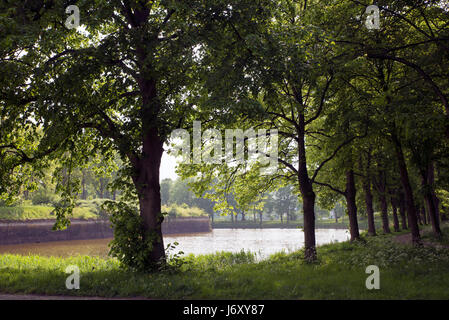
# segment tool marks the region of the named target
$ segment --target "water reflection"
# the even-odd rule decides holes
[[[302,230],[298,229],[214,229],[212,233],[207,233],[188,235],[177,235],[164,237],[166,244],[175,242],[179,243],[175,251],[182,251],[186,254],[207,254],[219,251],[223,251],[238,252],[242,250],[249,251],[257,253],[260,258],[264,258],[274,253],[283,251],[287,253],[301,249],[304,245],[304,234]],[[349,240],[349,234],[347,230],[339,229],[318,229],[316,232],[316,241],[318,245]]]
[[[215,229],[211,232],[185,235],[172,235],[164,237],[165,245],[176,242],[180,243],[172,253],[182,251],[186,254],[207,254],[222,251],[239,252],[243,250],[257,253],[259,259],[264,258],[274,253],[283,251],[288,253],[299,249],[304,246],[304,234],[302,230],[298,229]],[[108,244],[111,239],[95,239],[91,240],[79,240],[38,243],[15,245],[6,245],[0,246],[0,253],[26,254],[37,254],[47,256],[60,256],[87,255],[107,257],[109,249]],[[339,242],[349,240],[349,234],[347,230],[339,229],[318,229],[316,232],[316,241],[318,245],[334,242]]]

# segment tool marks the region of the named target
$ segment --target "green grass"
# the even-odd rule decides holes
[[[15,293],[55,294],[111,297],[116,296],[127,297],[138,296],[167,299],[449,299],[449,250],[445,248],[438,249],[432,247],[414,248],[410,246],[398,244],[392,240],[392,236],[365,237],[366,242],[329,244],[318,248],[319,261],[314,264],[306,264],[302,262],[302,251],[289,254],[280,253],[257,263],[253,254],[243,253],[219,253],[211,255],[189,256],[182,259],[183,263],[177,271],[168,271],[150,274],[135,273],[123,270],[115,259],[104,259],[96,257],[80,256],[67,258],[9,255],[0,255],[0,292]],[[66,290],[65,285],[65,266],[77,264],[81,272],[80,290]],[[377,265],[380,269],[380,290],[367,290],[364,282],[368,276],[365,272],[367,265]]]
[[[51,214],[51,213],[54,208],[49,206],[18,206],[16,207],[0,207],[0,220],[24,220],[47,219],[55,219],[55,216]],[[74,209],[73,218],[86,219],[94,219],[98,217],[93,209],[88,207],[78,207]]]

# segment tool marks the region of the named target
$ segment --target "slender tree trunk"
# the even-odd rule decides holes
[[[393,214],[393,227],[395,232],[399,232],[400,231],[399,226],[399,221],[397,213],[398,203],[397,199],[394,197],[394,193],[392,191],[391,196],[391,203]]]
[[[440,212],[440,201],[437,195],[436,194],[435,189],[433,189],[432,194],[432,198],[434,203],[436,215],[436,219],[439,221],[441,221]]]
[[[427,209],[428,215],[428,221],[429,219],[432,226],[432,230],[434,234],[434,236],[438,238],[442,236],[442,233],[440,227],[439,218],[436,216],[435,211],[436,211],[434,198],[433,198],[431,193],[429,192],[425,197],[425,201]]]
[[[424,225],[427,225],[428,223],[426,215],[426,211],[424,205],[420,208],[421,215]]]
[[[351,241],[354,241],[360,239],[359,229],[358,224],[357,217],[356,194],[354,174],[353,169],[347,171],[346,176],[346,185],[345,196],[347,204],[349,220]]]
[[[435,168],[433,162],[430,162],[428,169],[427,182],[429,187],[428,192],[426,199],[427,205],[429,209],[429,217],[432,224],[432,229],[435,237],[441,238],[442,234],[440,227],[439,206],[439,200],[436,195],[434,186],[435,172]]]
[[[405,202],[404,195],[401,191],[399,194],[399,210],[401,218],[401,226],[403,230],[407,230],[407,223],[405,209]]]
[[[421,238],[419,229],[417,221],[417,215],[412,188],[411,186],[407,168],[404,156],[400,142],[397,136],[393,132],[392,136],[392,140],[394,144],[401,178],[401,182],[405,193],[405,199],[408,217],[408,224],[411,231],[412,237],[412,245],[421,245]]]
[[[421,182],[424,192],[424,202],[427,210],[424,210],[424,223],[431,223],[433,232],[435,237],[440,238],[442,235],[439,222],[439,217],[438,208],[436,205],[436,197],[433,186],[434,182],[434,167],[431,161],[426,168],[421,168]]]
[[[264,214],[261,212],[259,214],[260,222],[260,226],[262,226],[263,219],[262,215]]]
[[[86,174],[84,169],[80,171],[82,172],[82,178],[81,182],[82,186],[82,193],[81,198],[82,200],[86,200],[87,198],[86,181]]]
[[[381,193],[380,195],[379,193],[379,199],[381,207],[381,212],[383,231],[386,234],[392,233],[391,232],[389,225],[388,210],[388,206],[387,199],[385,193]]]
[[[372,192],[371,190],[370,167],[370,162],[371,154],[368,154],[367,164],[365,172],[365,176],[363,180],[362,186],[364,191],[365,197],[365,202],[367,215],[368,225],[368,235],[375,236],[376,234],[374,219],[373,198]],[[363,167],[361,162],[360,160],[360,165],[362,169]]]
[[[379,204],[380,202],[383,233],[387,234],[391,233],[389,225],[388,210],[388,206],[386,192],[386,180],[385,173],[384,169],[378,169],[378,172],[377,181],[375,181],[375,185],[378,196]]]
[[[421,225],[422,227],[423,223],[421,211],[421,208],[418,204],[416,207],[416,210],[417,218],[420,226]]]
[[[441,221],[447,221],[447,215],[446,211],[448,209],[444,206],[442,206],[441,219]]]

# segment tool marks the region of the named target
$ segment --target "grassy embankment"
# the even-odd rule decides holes
[[[122,270],[116,260],[85,256],[63,258],[32,256],[0,255],[0,292],[9,293],[26,293],[121,297],[141,296],[153,298],[182,299],[358,299],[449,299],[449,249],[429,247],[415,248],[395,242],[392,235],[366,238],[366,243],[336,243],[318,247],[319,262],[315,264],[304,264],[301,259],[302,252],[287,254],[280,253],[256,263],[253,255],[246,253],[235,254],[219,253],[213,255],[189,256],[183,259],[183,265],[176,271],[147,274],[134,273]],[[68,275],[63,272],[67,265],[78,265],[81,272],[80,290],[66,290],[64,281]],[[368,275],[364,272],[368,265],[377,265],[380,269],[380,290],[367,290],[364,284]],[[449,237],[445,236],[441,243],[449,247]],[[449,224],[443,227],[445,233],[449,235]],[[432,237],[426,234],[426,241],[433,241]]]
[[[55,219],[55,215],[51,213],[54,209],[54,207],[48,206],[36,206],[31,206],[4,207],[0,207],[0,220],[19,220],[17,221],[25,220],[48,219]],[[95,212],[93,208],[87,207],[75,207],[72,218],[83,219],[95,219],[99,217]]]
[[[280,220],[264,221],[263,220],[262,225],[259,220],[255,221],[251,219],[248,219],[244,221],[239,220],[239,221],[234,222],[226,220],[215,220],[212,224],[213,228],[260,228],[302,228],[303,224],[302,217],[301,219],[287,222],[286,221],[282,222]],[[329,228],[332,229],[348,229],[348,219],[347,217],[344,219],[339,218],[338,223],[333,219],[317,219],[315,223],[315,227],[325,229]],[[362,230],[368,230],[368,223],[366,217],[358,217],[359,228]],[[377,229],[380,230],[382,229],[382,222],[380,214],[375,214],[375,224]],[[390,227],[393,231],[393,223],[391,218],[390,221]]]
[[[51,204],[33,205],[29,201],[21,205],[8,207],[0,206],[0,220],[15,220],[20,221],[25,220],[48,219],[55,219],[55,215],[51,212],[55,209]],[[102,210],[101,205],[105,200],[103,199],[96,199],[92,200],[78,200],[73,212],[72,218],[83,219],[97,219],[106,217],[106,213]],[[209,217],[202,209],[195,207],[188,207],[185,205],[176,205],[174,204],[169,206],[162,206],[162,210],[167,213],[169,217],[179,217],[183,218],[190,217]]]

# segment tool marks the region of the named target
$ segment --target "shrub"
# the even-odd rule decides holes
[[[197,207],[189,207],[189,206],[185,204],[179,205],[173,204],[169,206],[162,206],[162,211],[167,213],[169,217],[207,217],[208,215],[204,210]]]
[[[161,264],[155,264],[150,262],[148,258],[152,250],[152,243],[157,234],[150,234],[143,229],[142,219],[139,214],[137,208],[132,207],[123,202],[106,201],[103,205],[103,209],[110,213],[110,218],[114,231],[114,238],[109,245],[111,249],[109,255],[118,259],[123,267],[130,270],[143,272],[161,268]]]
[[[105,211],[102,207],[103,203],[107,200],[101,199],[95,199],[91,200],[77,200],[76,205],[77,207],[82,208],[88,208],[92,212],[98,216],[104,219],[110,218],[109,217],[109,215],[106,210]]]
[[[58,198],[55,194],[52,194],[44,190],[38,190],[32,194],[32,204],[34,205],[47,204],[53,204],[58,201],[57,197]]]

